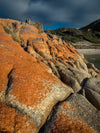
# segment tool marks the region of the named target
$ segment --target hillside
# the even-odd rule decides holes
[[[80,29],[63,28],[61,28],[54,30],[47,30],[46,33],[50,33],[60,36],[63,40],[67,42],[74,43],[85,41],[87,41],[94,44],[90,44],[93,45],[89,47],[93,48],[92,47],[100,48],[100,20],[98,20],[92,23],[87,26],[84,27]],[[76,46],[76,48],[78,47],[80,46]]]
[[[86,26],[81,28],[81,30],[85,30],[88,31],[89,30],[96,31],[100,32],[100,19],[99,19],[95,21]]]
[[[92,64],[87,61],[72,45],[68,44],[57,36],[51,34],[49,35],[44,32],[41,24],[37,23],[23,22],[7,19],[0,19],[0,133],[74,133],[100,133],[100,71]]]

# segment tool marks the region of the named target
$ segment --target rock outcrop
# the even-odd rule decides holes
[[[47,121],[43,128],[41,129],[43,133],[74,133],[72,132],[79,133],[93,133],[97,132],[99,133],[100,129],[100,115],[94,107],[81,95],[77,94],[74,94],[72,95],[64,101],[57,105],[56,105],[54,113],[51,114],[51,118],[47,120]]]
[[[95,67],[90,65],[76,50],[76,49],[69,44],[66,43],[58,37],[54,35],[47,35],[42,29],[41,25],[37,24],[37,25],[17,21],[13,20],[6,19],[0,19],[0,132],[3,133],[41,133],[61,133],[67,132],[71,133],[73,132],[78,133],[82,132],[83,133],[89,132],[91,133],[100,132],[100,99],[100,71]],[[95,74],[91,73],[92,70]]]

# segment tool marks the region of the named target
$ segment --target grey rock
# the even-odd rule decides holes
[[[64,70],[60,70],[59,74],[60,73],[61,80],[66,84],[70,86],[74,91],[74,92],[78,92],[81,88],[80,84],[78,83],[77,78],[76,80],[73,74],[70,70],[66,69]]]
[[[89,74],[93,77],[98,77],[97,73],[95,72],[96,71],[91,68],[88,69]]]
[[[70,69],[70,70],[73,74],[74,76],[81,85],[84,79],[89,77],[88,73],[84,73],[80,71],[78,71],[74,69]]]
[[[83,84],[84,79],[88,78],[89,76],[89,74],[85,71],[79,71],[75,68],[71,68],[71,67],[68,68],[64,65],[60,63],[58,63],[57,65],[56,63],[56,68],[57,68],[60,75],[62,81],[66,84],[70,86],[74,91],[75,92],[76,92],[80,91]]]
[[[84,85],[84,89],[88,89],[87,88],[92,90],[98,93],[99,95],[100,93],[100,79],[94,78],[91,78],[87,79],[87,80]]]
[[[63,70],[67,69],[65,68],[67,67],[63,64],[59,62],[60,63],[56,63],[56,65],[55,65],[58,70],[58,71]]]
[[[79,94],[76,93],[72,95],[63,102],[60,103],[56,105],[52,111],[52,112],[48,118],[48,119],[45,124],[41,129],[39,133],[50,133],[52,131],[53,133],[57,133],[57,132],[61,133],[66,132],[73,132],[77,133],[77,128],[78,130],[78,132],[85,132],[87,130],[86,127],[84,127],[84,123],[86,123],[85,125],[88,125],[88,130],[93,132],[100,133],[100,112],[90,103],[88,101],[85,97]],[[67,122],[65,123],[64,122],[65,120]],[[59,119],[56,118],[60,117],[59,118]],[[63,123],[65,124],[63,125],[62,123]],[[82,126],[81,124],[82,122]],[[82,129],[83,127],[83,131]],[[91,130],[92,129],[94,130]]]
[[[88,62],[86,63],[88,68],[88,72],[90,73],[92,77],[98,77],[100,73],[100,70],[95,67],[94,64]]]
[[[86,89],[85,91],[85,95],[88,100],[98,109],[100,110],[100,95],[96,92],[90,89]]]
[[[92,68],[95,72],[99,73],[100,72],[94,65],[94,64],[88,62],[87,65],[88,69]]]
[[[60,76],[54,64],[54,63],[49,61],[48,63],[50,67],[51,68],[53,73],[60,79]]]
[[[79,68],[77,69],[81,71],[84,72],[82,71],[88,72],[87,66],[82,58],[80,56],[80,59],[75,61],[76,68]]]
[[[83,88],[85,96],[96,108],[100,110],[100,80],[95,78],[91,78],[87,79],[87,81],[85,83]]]

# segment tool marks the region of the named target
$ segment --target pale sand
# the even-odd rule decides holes
[[[100,54],[100,49],[77,49],[80,53],[88,55],[99,54]]]

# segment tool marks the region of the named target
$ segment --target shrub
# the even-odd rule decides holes
[[[3,25],[3,27],[6,33],[7,32],[8,34],[12,34],[13,32],[10,27]]]
[[[18,33],[13,32],[12,28],[10,27],[12,26],[9,26],[3,25],[3,27],[5,31],[6,32],[11,35],[12,39],[17,42],[20,43],[21,43],[21,39],[20,38],[17,34]]]
[[[19,36],[15,33],[14,32],[11,36],[13,40],[19,43],[21,43],[21,40]]]

